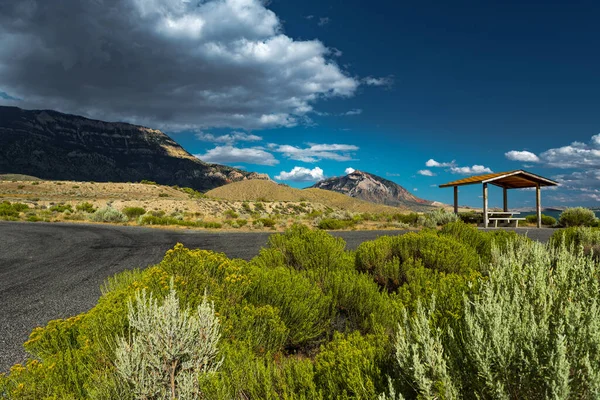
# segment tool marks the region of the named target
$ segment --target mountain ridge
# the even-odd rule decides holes
[[[193,156],[166,134],[158,130],[123,122],[107,122],[50,110],[26,110],[16,107],[0,106],[0,160],[0,174],[9,173],[32,175],[44,179],[112,182],[136,182],[145,179],[155,181],[160,184],[185,186],[204,191],[232,182],[249,179],[270,179],[268,175],[249,172],[227,166],[206,163]]]
[[[366,201],[378,204],[382,204],[392,206],[409,206],[413,205],[426,206],[430,206],[435,205],[435,202],[419,198],[400,185],[394,182],[367,172],[356,170],[346,175],[329,178],[318,182],[310,187],[333,191]]]

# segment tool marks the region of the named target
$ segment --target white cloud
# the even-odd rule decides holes
[[[356,169],[349,167],[347,168],[346,168],[344,172],[348,175],[349,174],[351,174],[356,171],[354,170]]]
[[[375,77],[369,76],[362,79],[362,83],[369,86],[392,86],[394,82],[394,77],[390,75],[391,76],[375,78],[377,77]]]
[[[215,143],[220,143],[233,144],[237,142],[252,142],[261,141],[263,138],[260,136],[235,131],[228,134],[217,136],[210,133],[200,132],[195,135],[198,140]]]
[[[505,157],[510,160],[516,161],[529,162],[540,162],[539,157],[535,154],[531,152],[527,151],[517,151],[513,150],[505,153]]]
[[[386,176],[391,177],[397,177],[401,176],[401,174],[397,173],[386,172]]]
[[[472,174],[477,174],[492,173],[493,171],[489,168],[482,165],[474,165],[470,167],[469,166],[461,167],[451,167],[450,170],[452,173],[459,174],[467,175]]]
[[[341,114],[342,115],[350,116],[354,115],[358,115],[362,114],[363,110],[361,109],[353,109]]]
[[[553,176],[552,178],[560,183],[564,187],[568,189],[581,190],[600,189],[600,169],[591,169],[585,170],[575,171],[569,174],[561,174]]]
[[[289,145],[280,145],[272,150],[281,153],[286,157],[295,160],[310,163],[318,162],[323,159],[327,159],[337,161],[349,161],[353,159],[352,154],[360,148],[354,145],[340,144],[309,144],[309,148],[301,148]]]
[[[574,142],[569,145],[557,148],[550,149],[540,154],[541,160],[550,167],[561,168],[600,168],[600,134],[592,136],[589,144],[578,142]]]
[[[418,191],[418,188],[413,188],[413,191],[416,191],[414,192]]]
[[[462,167],[458,166],[454,160],[450,162],[439,162],[433,159],[429,159],[426,163],[426,167],[439,168],[449,168],[446,170],[454,174],[462,174],[466,175],[471,174],[475,174],[492,173],[493,171],[489,168],[482,165],[464,166]],[[427,171],[422,169],[419,173],[422,171]]]
[[[125,121],[170,130],[204,127],[228,127],[249,129],[296,125],[307,121],[306,116],[320,99],[353,96],[361,81],[342,70],[330,57],[338,54],[318,40],[296,40],[285,34],[281,20],[262,0],[120,0],[116,1],[78,0],[62,0],[59,8],[52,1],[2,2],[0,14],[0,87],[12,96],[24,100],[19,104],[25,108],[50,108],[112,121]]]
[[[329,17],[320,17],[319,20],[318,25],[321,26],[327,25],[330,21],[331,21]]]
[[[196,157],[203,161],[210,163],[229,164],[244,163],[262,165],[270,165],[270,166],[278,164],[279,162],[272,154],[266,151],[262,147],[240,148],[234,147],[230,145],[218,146],[209,150],[204,154],[195,154]]]
[[[588,142],[575,141],[567,145],[561,147],[551,148],[540,153],[537,157],[534,153],[513,151],[504,154],[510,159],[517,159],[521,161],[536,162],[544,167],[564,169],[577,169],[577,171],[554,176],[553,179],[559,181],[563,189],[581,191],[591,188],[600,188],[600,133],[592,136]],[[580,194],[574,195],[573,199],[581,201],[586,201],[593,200],[591,196],[586,197]],[[559,202],[560,195],[553,199]]]
[[[289,172],[281,171],[279,175],[275,176],[275,179],[279,180],[300,182],[301,181],[319,181],[324,179],[324,175],[322,169],[318,167],[312,169],[296,166]]]
[[[330,50],[330,54],[334,56],[335,57],[341,57],[343,54],[344,53],[340,50],[334,47],[333,47],[328,50]]]
[[[435,176],[436,174],[429,170],[425,169],[424,170],[420,170],[416,172],[419,174],[425,176]]]
[[[428,167],[450,167],[455,166],[455,162],[454,161],[447,163],[441,163],[433,159],[430,159],[424,164]]]

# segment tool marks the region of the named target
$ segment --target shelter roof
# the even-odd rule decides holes
[[[476,184],[490,183],[503,188],[512,189],[535,187],[539,184],[541,186],[557,186],[559,183],[549,179],[523,170],[515,170],[513,171],[501,172],[469,177],[440,185],[439,188]]]

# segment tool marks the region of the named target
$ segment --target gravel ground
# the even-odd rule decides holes
[[[32,329],[46,324],[49,320],[76,315],[93,307],[100,296],[100,286],[107,277],[124,270],[151,265],[160,261],[167,250],[179,242],[190,248],[200,248],[222,252],[232,258],[252,259],[266,243],[270,233],[237,233],[155,229],[148,228],[82,224],[0,222],[0,371],[7,371],[10,366],[25,359],[26,355],[22,347]],[[403,233],[402,231],[350,231],[332,233],[345,239],[349,249],[353,249],[364,241],[383,235]],[[521,228],[517,231],[545,243],[552,233],[552,229],[533,229]]]

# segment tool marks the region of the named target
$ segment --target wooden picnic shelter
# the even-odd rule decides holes
[[[508,189],[536,188],[536,202],[537,224],[539,229],[541,226],[541,187],[546,186],[557,186],[558,183],[550,179],[522,170],[515,170],[506,172],[494,173],[470,177],[439,185],[440,188],[450,187],[454,187],[454,212],[458,214],[458,187],[463,185],[482,184],[483,188],[483,221],[484,227],[488,227],[492,220],[497,227],[498,221],[515,222],[515,226],[518,226],[518,221],[524,218],[513,218],[514,213],[510,213],[508,209]],[[489,212],[488,207],[488,183],[503,188],[503,212]]]

